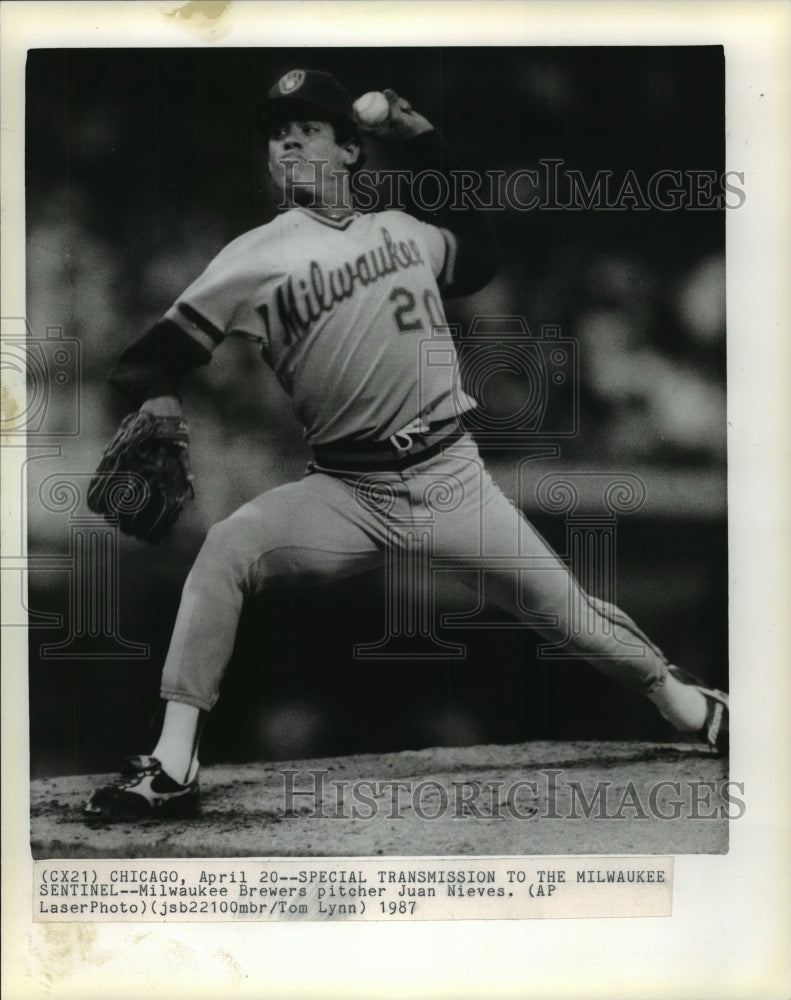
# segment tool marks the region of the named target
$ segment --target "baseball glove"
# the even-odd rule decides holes
[[[145,411],[138,411],[127,416],[105,450],[89,486],[87,502],[92,511],[118,523],[123,532],[151,543],[158,543],[172,527],[187,499],[194,497],[188,453],[188,428],[182,417],[157,416]]]

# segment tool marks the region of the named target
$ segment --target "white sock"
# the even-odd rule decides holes
[[[706,720],[707,708],[706,700],[702,693],[694,686],[682,683],[669,673],[658,690],[648,695],[649,700],[657,707],[661,715],[678,729],[684,732],[697,732],[702,728]]]
[[[197,707],[181,702],[167,701],[162,731],[156,746],[151,754],[160,761],[164,771],[177,782],[185,783],[193,777],[196,769],[199,734],[200,711]]]

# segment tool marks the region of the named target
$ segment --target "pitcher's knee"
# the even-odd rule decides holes
[[[191,572],[190,576],[229,578],[235,582],[243,583],[247,575],[248,568],[255,559],[255,551],[249,538],[245,539],[245,534],[238,520],[227,518],[213,525],[209,530]]]

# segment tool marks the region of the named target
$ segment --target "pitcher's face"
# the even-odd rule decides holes
[[[358,157],[359,149],[354,141],[341,145],[337,142],[334,128],[330,123],[318,120],[295,120],[281,123],[273,127],[268,142],[269,156],[268,165],[271,176],[284,193],[300,203],[327,207],[337,201],[338,184],[337,175],[346,172]]]

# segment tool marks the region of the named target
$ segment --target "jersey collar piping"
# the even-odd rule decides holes
[[[342,230],[346,229],[354,221],[360,217],[360,213],[355,211],[339,219],[335,219],[306,207],[302,206],[298,206],[296,210],[307,215],[311,218],[331,228]]]

